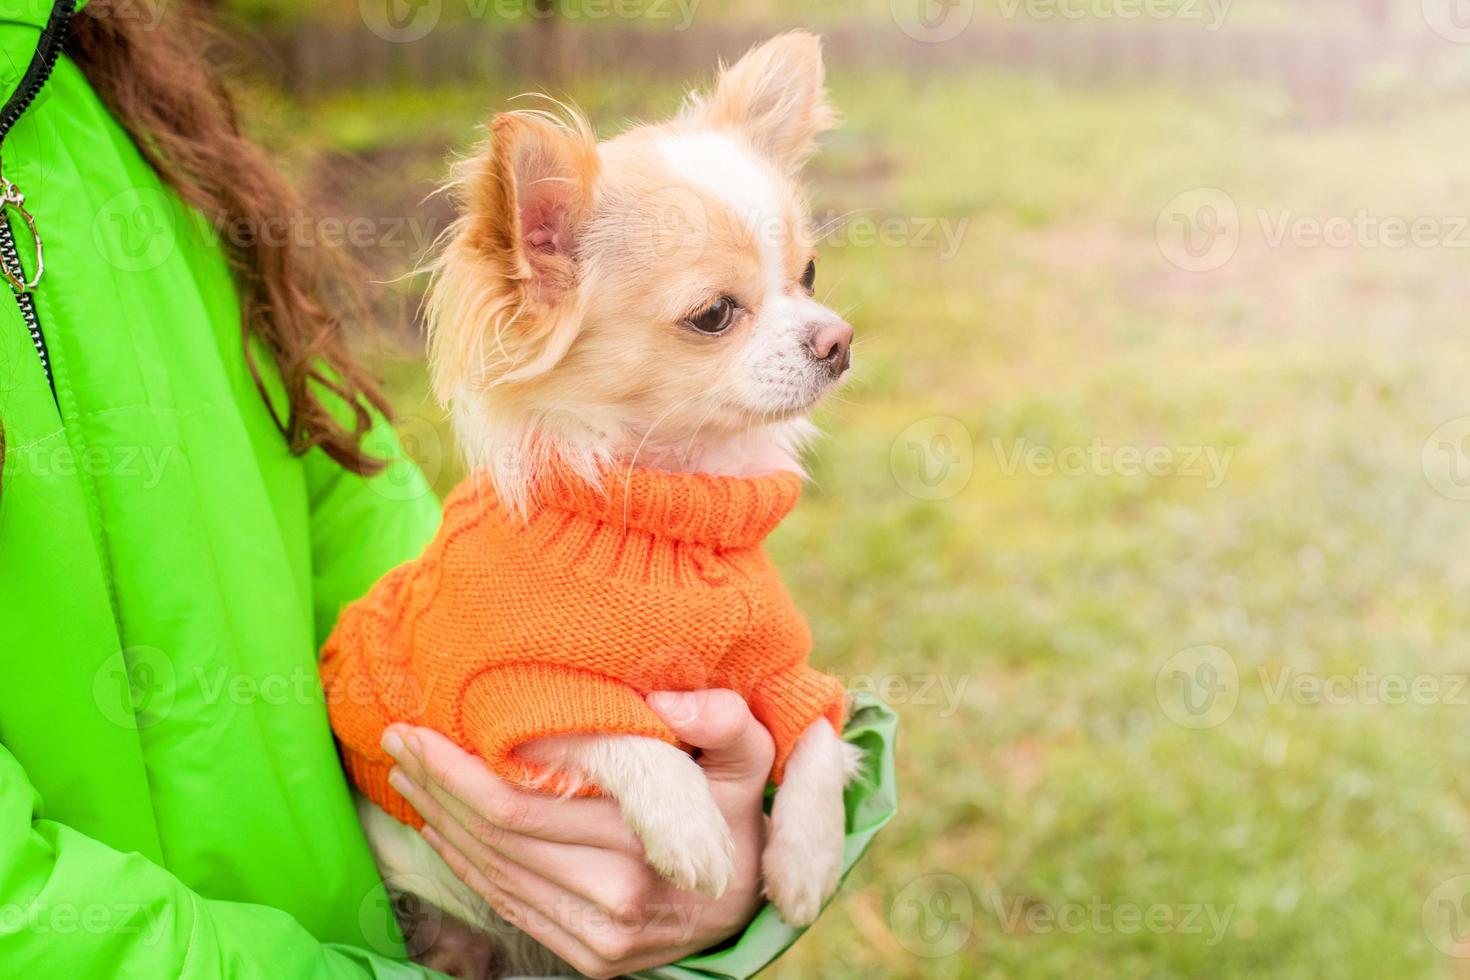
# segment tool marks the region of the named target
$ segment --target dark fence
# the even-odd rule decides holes
[[[987,66],[1040,72],[1087,85],[1119,80],[1161,80],[1185,86],[1245,79],[1284,85],[1299,101],[1333,111],[1373,67],[1394,58],[1423,72],[1436,63],[1470,59],[1470,45],[1455,45],[1429,31],[1392,30],[1371,20],[1354,18],[1343,25],[1306,29],[1229,27],[1216,31],[1173,24],[1058,24],[1039,27],[976,24],[956,38],[940,43],[919,43],[892,25],[852,24],[824,28],[830,60],[848,70],[892,68],[917,72]],[[289,89],[301,94],[411,82],[419,84],[455,84],[495,77],[525,78],[535,85],[555,85],[574,75],[629,71],[693,78],[708,75],[717,58],[733,59],[774,28],[700,24],[680,32],[636,27],[583,29],[485,28],[473,23],[440,26],[417,41],[390,42],[359,24],[305,24],[282,33],[257,35],[245,48],[247,61],[281,79]]]

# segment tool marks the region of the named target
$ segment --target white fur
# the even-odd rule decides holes
[[[737,374],[732,396],[755,411],[776,414],[787,414],[808,409],[831,388],[831,378],[826,367],[814,361],[806,350],[807,337],[814,323],[837,318],[835,313],[806,296],[775,293],[767,296],[760,313],[760,324],[750,335],[741,354],[741,369]]]
[[[761,861],[766,894],[786,922],[802,927],[813,922],[838,885],[842,865],[845,828],[844,786],[858,771],[862,752],[838,737],[827,721],[818,719],[802,734],[788,759],[784,779],[772,805],[770,835]]]
[[[785,244],[801,230],[787,227],[778,189],[780,179],[768,164],[734,138],[711,130],[662,137],[658,144],[663,162],[677,178],[705,191],[730,208],[750,229],[764,269],[765,294],[761,299],[757,323],[744,345],[731,397],[752,416],[781,416],[809,409],[832,385],[826,368],[812,361],[806,350],[807,337],[814,323],[837,319],[837,313],[811,298],[791,291],[783,263]],[[779,458],[780,439],[764,432],[757,456]]]
[[[687,753],[662,741],[635,736],[568,736],[542,740],[520,748],[521,754],[600,787],[617,801],[627,823],[643,843],[648,864],[679,887],[719,898],[733,878],[735,857],[733,839],[700,767]]]
[[[761,254],[769,291],[780,292],[783,285],[782,250],[784,237],[795,229],[785,229],[775,176],[768,165],[729,136],[714,131],[703,131],[666,137],[660,140],[659,147],[664,164],[679,178],[706,191],[732,209],[749,226]]]

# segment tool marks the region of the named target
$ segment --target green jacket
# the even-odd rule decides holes
[[[275,426],[241,357],[238,302],[225,264],[207,229],[167,192],[74,66],[63,57],[43,91],[0,146],[0,173],[23,190],[45,245],[45,273],[34,295],[57,386],[54,399],[18,307],[0,283],[0,417],[8,443],[0,506],[0,973],[13,976],[302,976],[423,975],[386,958],[402,954],[388,922],[384,896],[340,772],[316,675],[315,655],[340,606],[361,594],[386,570],[416,553],[437,527],[437,502],[410,462],[369,483],[343,470],[319,452],[293,457]],[[8,3],[0,27],[0,90],[10,93],[31,60],[50,2]],[[26,269],[35,269],[27,235],[18,234]]]
[[[365,481],[316,452],[293,457],[273,423],[241,356],[237,299],[219,248],[207,226],[166,190],[72,64],[62,57],[45,88],[0,146],[0,172],[23,191],[45,245],[45,274],[33,296],[54,373],[54,397],[19,306],[0,282],[0,419],[8,443],[0,496],[0,972],[7,976],[270,977],[424,976],[407,963],[338,763],[316,670],[316,653],[340,609],[391,567],[417,554],[438,525],[438,501],[384,424],[368,449],[395,459],[385,474]],[[0,14],[0,97],[12,91],[28,66],[51,7],[49,0],[14,0]],[[687,970],[748,975],[796,937],[767,912],[733,950],[690,962]],[[852,860],[891,810],[890,798],[858,813]],[[888,721],[874,717],[884,768],[891,784]],[[36,268],[29,235],[18,234],[22,264]]]

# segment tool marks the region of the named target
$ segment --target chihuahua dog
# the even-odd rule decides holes
[[[800,470],[799,451],[812,430],[806,415],[845,379],[854,331],[838,314],[813,298],[817,259],[799,174],[821,132],[832,126],[819,38],[797,31],[770,40],[721,72],[712,91],[691,96],[676,117],[599,143],[577,116],[518,110],[495,117],[487,146],[460,166],[453,183],[462,212],[437,259],[428,308],[433,388],[450,412],[461,449],[509,513],[531,514],[544,473],[564,470],[591,484],[636,465],[668,472],[740,478]],[[718,895],[735,874],[732,838],[696,762],[676,744],[637,735],[571,734],[519,746],[519,755],[615,799],[654,868],[678,886]],[[787,923],[810,924],[836,887],[842,864],[845,783],[858,770],[857,754],[824,718],[797,733],[774,804],[762,871],[765,893]],[[421,960],[465,975],[499,969],[522,974],[563,974],[568,969],[527,938],[498,927],[489,909],[412,830],[363,798],[360,814],[385,880],[498,937],[494,957],[466,957],[459,939],[415,951]]]

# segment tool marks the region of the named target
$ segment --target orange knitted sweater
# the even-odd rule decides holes
[[[539,775],[514,749],[532,739],[574,733],[625,733],[678,742],[643,699],[651,691],[727,687],[742,694],[776,741],[775,781],[801,732],[819,717],[841,728],[847,698],[841,683],[808,667],[809,630],[762,548],[762,541],[795,504],[801,485],[792,473],[740,478],[636,470],[609,478],[601,491],[573,477],[547,481],[528,520],[508,513],[483,475],[468,478],[446,499],[441,528],[422,556],[391,571],[364,597],[345,609],[323,652],[321,667],[331,721],[352,780],[366,796],[400,820],[418,826],[421,819],[386,783],[392,761],[378,747],[385,726],[399,721],[432,727],[481,756],[499,776],[525,785]]]

